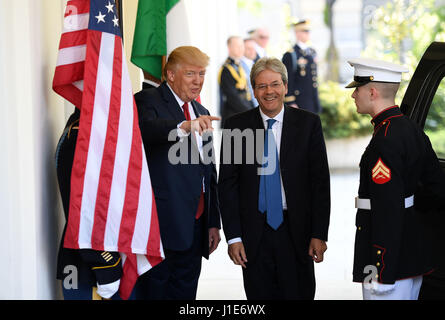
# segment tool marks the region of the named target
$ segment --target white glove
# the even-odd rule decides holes
[[[110,298],[118,291],[120,283],[120,280],[117,280],[117,281],[110,283],[102,285],[101,286],[98,282],[97,285],[97,294],[106,299],[108,299]]]
[[[388,294],[394,290],[396,285],[394,284],[383,284],[378,282],[374,280],[372,280],[371,283],[364,283],[364,288],[371,291],[372,294],[377,295],[384,295]]]

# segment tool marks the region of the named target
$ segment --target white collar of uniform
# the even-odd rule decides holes
[[[275,117],[271,118],[262,112],[261,108],[259,107],[260,114],[262,118],[264,124],[266,124],[265,127],[266,129],[267,127],[267,120],[269,119],[273,119],[277,121],[277,122],[282,124],[283,123],[284,113],[284,105],[281,110]]]
[[[306,43],[299,41],[297,41],[297,45],[303,50],[307,50],[305,49],[309,48],[309,45]]]
[[[182,108],[185,102],[181,100],[173,90],[169,84],[168,83],[167,81],[166,83],[167,85],[170,90],[173,94],[181,109],[182,111]]]
[[[262,47],[255,42],[254,44],[256,51],[260,58],[262,58],[266,56],[266,49]]]

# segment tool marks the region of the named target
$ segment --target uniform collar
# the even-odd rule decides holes
[[[400,109],[397,105],[395,105],[385,109],[376,115],[375,115],[371,121],[371,122],[375,127],[387,119],[394,116],[402,115],[402,113]]]
[[[238,67],[240,60],[236,61],[236,60],[229,56],[226,61],[227,63],[237,65]]]
[[[305,50],[309,48],[309,45],[308,44],[301,41],[297,41],[296,44],[303,50]]]

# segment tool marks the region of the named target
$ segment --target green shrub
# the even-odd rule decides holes
[[[425,132],[428,136],[430,140],[434,150],[436,153],[438,158],[445,159],[445,127],[444,129],[433,131],[426,130]]]
[[[439,158],[445,159],[445,93],[445,87],[442,81],[434,97],[427,116],[425,123],[425,133],[429,136],[434,150]]]
[[[370,116],[365,115],[361,115],[356,112],[356,107],[354,101],[351,97],[353,89],[345,89],[335,82],[329,81],[320,84],[319,91],[320,102],[323,109],[320,115],[322,123],[324,135],[326,139],[341,138],[345,138],[355,136],[361,136],[371,134],[373,130]]]

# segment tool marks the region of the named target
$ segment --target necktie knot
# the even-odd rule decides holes
[[[267,120],[268,126],[267,128],[268,130],[272,128],[273,124],[278,120],[273,119],[269,119]]]

